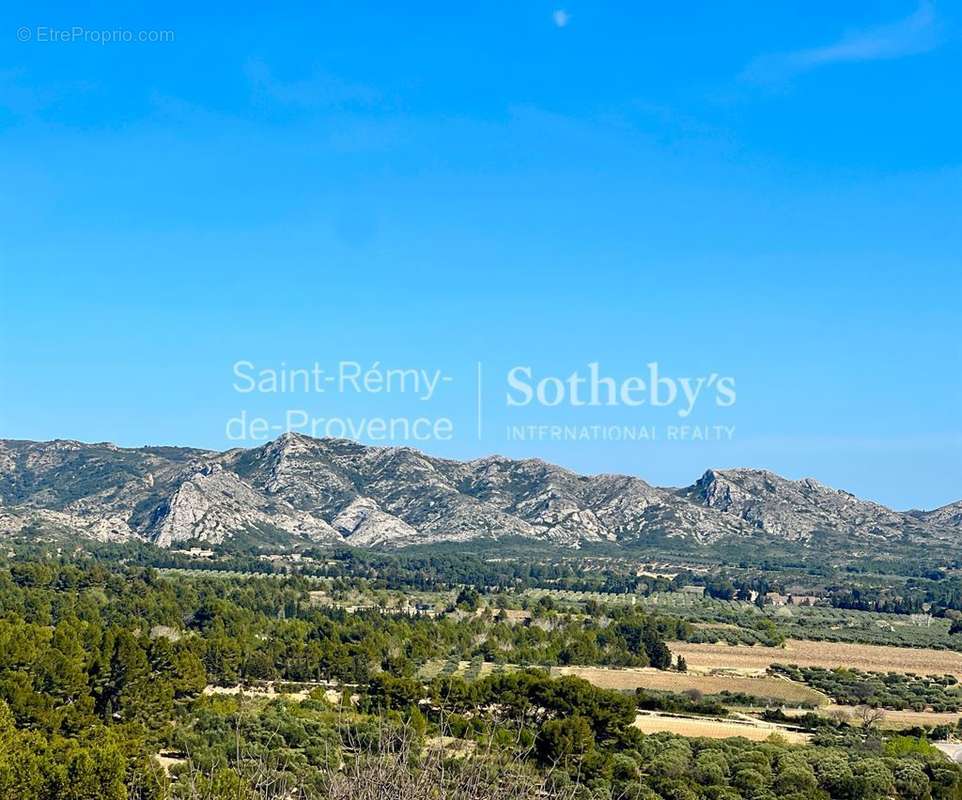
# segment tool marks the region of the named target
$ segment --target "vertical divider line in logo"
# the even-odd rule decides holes
[[[477,371],[477,437],[479,441],[482,440],[483,431],[482,412],[482,364],[480,361],[476,363]]]

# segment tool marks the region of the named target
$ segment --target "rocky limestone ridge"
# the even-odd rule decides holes
[[[930,511],[914,510],[907,513],[925,522],[942,527],[947,527],[962,528],[962,501],[951,503]]]
[[[847,492],[831,488],[811,478],[792,481],[766,470],[735,469],[731,470],[709,470],[691,487],[681,492],[684,496],[701,505],[738,517],[757,530],[790,540],[807,539],[822,531],[869,537],[896,538],[908,533],[922,530],[909,515],[892,511],[877,503],[862,500]]]
[[[570,547],[593,543],[629,544],[653,537],[677,537],[701,543],[760,535],[805,545],[825,536],[858,543],[947,541],[957,539],[962,523],[962,502],[928,512],[897,512],[810,479],[793,481],[760,469],[708,470],[695,484],[681,489],[657,488],[638,478],[620,475],[583,476],[537,459],[516,460],[494,456],[463,462],[432,457],[411,448],[365,446],[352,441],[287,434],[260,447],[219,452],[175,447],[120,448],[108,443],[0,441],[0,532],[24,535],[75,534],[103,541],[145,540],[166,547],[188,542],[222,543],[239,536],[274,543],[311,542],[383,547],[511,536]]]

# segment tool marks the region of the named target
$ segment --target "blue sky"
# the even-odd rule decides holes
[[[962,110],[960,11],[948,3],[885,2],[844,6],[830,2],[643,4],[526,1],[469,6],[313,3],[225,8],[203,16],[188,4],[6,4],[0,14],[0,436],[229,447],[227,423],[242,412],[277,422],[291,409],[353,421],[416,416],[450,419],[456,435],[419,445],[436,454],[538,456],[588,472],[621,471],[664,485],[690,484],[706,467],[761,466],[795,478],[807,475],[897,507],[931,507],[962,498]],[[733,376],[738,402],[724,409],[705,401],[684,421],[673,407],[508,407],[506,374],[527,365],[535,378],[585,373],[590,362],[615,379],[646,375],[650,361],[666,376]],[[429,402],[403,392],[239,393],[232,366],[243,359],[264,370],[355,361],[364,367],[439,369],[450,379]],[[656,437],[643,442],[511,440],[507,428],[516,424],[651,426]],[[734,435],[719,441],[667,440],[668,426],[681,423],[733,426]],[[173,42],[104,41],[104,31],[173,32]],[[477,363],[482,364],[482,432],[477,434]]]

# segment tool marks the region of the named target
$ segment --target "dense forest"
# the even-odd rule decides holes
[[[360,796],[393,763],[392,783],[410,785],[413,797],[428,791],[448,797],[629,797],[649,800],[807,798],[962,798],[962,773],[922,738],[886,737],[866,727],[819,722],[811,745],[792,746],[774,736],[770,742],[687,739],[667,734],[644,735],[632,725],[639,708],[676,708],[705,714],[718,710],[708,701],[600,689],[577,677],[554,678],[537,667],[575,664],[675,668],[667,642],[691,636],[694,628],[681,618],[624,604],[589,604],[579,613],[557,607],[549,595],[528,604],[524,615],[508,616],[506,595],[497,588],[484,594],[471,583],[460,586],[439,612],[402,611],[389,605],[349,609],[319,600],[371,584],[344,569],[321,590],[306,576],[195,576],[82,556],[12,561],[0,569],[0,797],[21,800],[124,798],[147,800]],[[423,671],[439,659],[472,659],[493,664],[496,672],[471,679]],[[467,747],[449,766],[428,744],[450,740]],[[294,694],[281,697],[258,689],[289,684]]]

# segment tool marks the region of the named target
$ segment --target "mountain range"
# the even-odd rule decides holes
[[[634,544],[660,536],[707,544],[729,539],[760,536],[810,547],[825,539],[870,548],[892,544],[956,543],[962,534],[962,501],[931,511],[898,512],[810,479],[790,480],[768,471],[751,469],[708,470],[688,488],[657,488],[638,478],[621,475],[584,476],[536,459],[513,460],[496,455],[465,462],[432,457],[411,448],[365,446],[352,441],[286,434],[259,447],[220,452],[178,447],[121,448],[109,443],[89,444],[65,440],[42,442],[0,440],[0,533],[38,537],[61,534],[118,542],[142,539],[166,548],[187,543],[222,543],[238,537],[272,543],[311,542],[376,547],[515,537],[572,547],[593,543]]]

